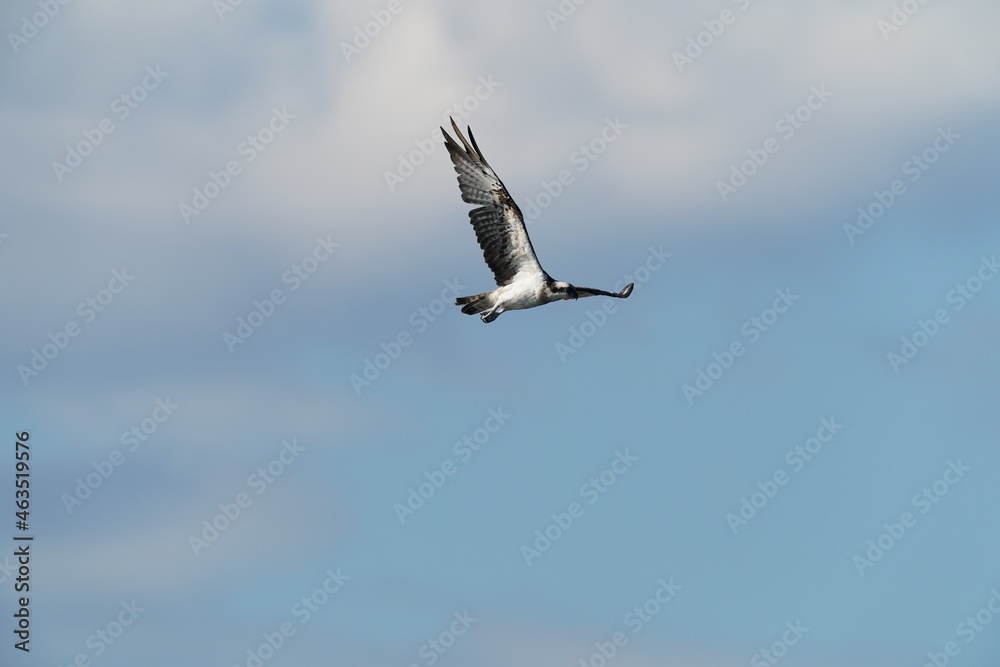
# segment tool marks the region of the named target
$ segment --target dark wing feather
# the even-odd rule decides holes
[[[579,287],[575,288],[579,298],[583,298],[593,296],[605,296],[621,298],[627,298],[632,292],[635,283],[630,283],[623,288],[623,289],[616,293],[593,288]]]
[[[458,138],[462,142],[461,146],[441,127],[445,142],[457,173],[463,202],[482,205],[470,211],[469,215],[486,262],[493,273],[498,286],[508,285],[518,277],[532,276],[542,280],[550,278],[540,266],[531,244],[521,212],[503,184],[483,156],[469,128],[471,146],[452,119],[452,126]]]

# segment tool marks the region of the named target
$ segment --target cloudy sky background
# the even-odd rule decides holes
[[[265,665],[429,665],[427,642],[447,632],[457,612],[477,619],[435,665],[578,665],[620,630],[627,638],[611,665],[749,665],[797,622],[809,629],[780,662],[817,667],[922,665],[953,640],[959,665],[993,665],[1000,656],[1000,622],[961,632],[1000,586],[996,432],[1000,282],[976,283],[998,251],[996,176],[1000,8],[985,0],[927,4],[891,33],[892,2],[587,2],[556,23],[557,3],[407,2],[359,53],[343,51],[387,3],[340,5],[247,1],[223,13],[209,0],[143,6],[117,1],[66,4],[35,32],[25,27],[42,5],[19,0],[0,9],[3,130],[0,305],[6,321],[0,384],[10,472],[14,432],[31,431],[32,639],[30,657],[14,650],[5,625],[4,664],[67,665],[82,655],[96,665],[239,665],[285,622],[296,630]],[[596,328],[597,299],[508,314],[488,326],[440,300],[491,288],[446,151],[426,140],[457,104],[517,202],[545,204],[529,227],[543,266],[558,279],[608,289],[635,279],[638,289]],[[789,480],[735,535],[726,518],[780,470]],[[575,501],[584,514],[529,565],[521,550]],[[771,137],[780,148],[725,201],[717,185]],[[880,560],[859,574],[855,560],[908,510],[916,521]],[[455,473],[402,524],[394,507],[448,461]],[[277,289],[285,299],[232,353],[223,338]],[[180,209],[233,159],[240,170],[200,214],[185,220]],[[863,235],[843,229],[898,178],[906,189]],[[243,492],[253,502],[197,554],[190,540]],[[947,320],[908,363],[893,368],[888,357],[941,309]],[[591,505],[580,488],[625,452],[637,460]],[[115,128],[68,174],[52,168],[107,117]],[[844,427],[799,470],[785,456],[817,433],[824,418]],[[626,619],[669,579],[681,589],[637,633]],[[293,609],[338,569],[350,579],[304,622]],[[737,340],[745,351],[698,397],[683,391]],[[133,452],[120,439],[167,399],[178,406]],[[912,499],[957,462],[968,469],[925,514]],[[452,446],[486,425],[491,409],[510,416],[467,461]],[[91,321],[80,308],[123,270],[135,278]],[[263,488],[249,480],[292,440],[305,449]],[[819,89],[832,93],[790,137],[775,126]],[[270,124],[276,109],[292,119],[251,162],[240,146]],[[286,276],[322,243],[339,245],[296,290]],[[798,297],[759,338],[746,334],[781,290]],[[22,371],[69,323],[80,331],[34,376]],[[115,102],[158,69],[166,74],[123,119]],[[112,455],[122,463],[77,505],[65,500]],[[599,138],[609,119],[624,128],[582,172],[579,150]],[[110,645],[95,639],[132,601],[144,610]],[[401,337],[410,343],[366,386],[358,377]],[[13,623],[12,558],[0,561],[4,619]],[[936,161],[913,182],[905,163],[927,150]],[[681,69],[674,56],[700,35],[707,47]],[[554,200],[542,195],[564,169],[573,179]],[[386,181],[413,153],[420,164],[400,183]],[[725,9],[732,20],[713,40],[705,32]],[[960,301],[952,290],[966,284],[981,291]],[[947,152],[930,148],[950,131]]]

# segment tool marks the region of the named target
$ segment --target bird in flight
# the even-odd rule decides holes
[[[480,314],[482,321],[489,324],[507,310],[527,309],[557,301],[598,295],[626,299],[633,291],[634,283],[630,283],[617,293],[576,286],[552,279],[541,267],[529,239],[522,213],[495,172],[485,160],[469,128],[470,145],[452,118],[450,122],[462,146],[441,127],[445,144],[457,173],[463,202],[481,205],[470,211],[469,215],[486,262],[493,273],[498,289],[480,294],[456,298],[456,305],[462,306],[462,312],[469,315]]]

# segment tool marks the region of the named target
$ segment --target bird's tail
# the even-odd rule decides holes
[[[493,292],[487,292],[475,295],[460,297],[456,299],[455,305],[463,306],[462,312],[469,315],[477,314],[489,309],[493,306]]]

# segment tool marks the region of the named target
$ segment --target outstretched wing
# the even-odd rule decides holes
[[[498,287],[510,284],[517,277],[533,276],[540,280],[550,279],[539,263],[532,247],[521,212],[503,184],[482,155],[469,128],[471,146],[452,119],[452,126],[458,138],[462,143],[462,147],[441,127],[446,145],[457,173],[463,202],[482,205],[470,211],[469,215],[486,262],[493,273]]]
[[[616,293],[593,288],[579,287],[575,288],[579,298],[583,298],[593,296],[604,296],[620,298],[627,298],[632,292],[634,287],[634,283],[630,283]]]

